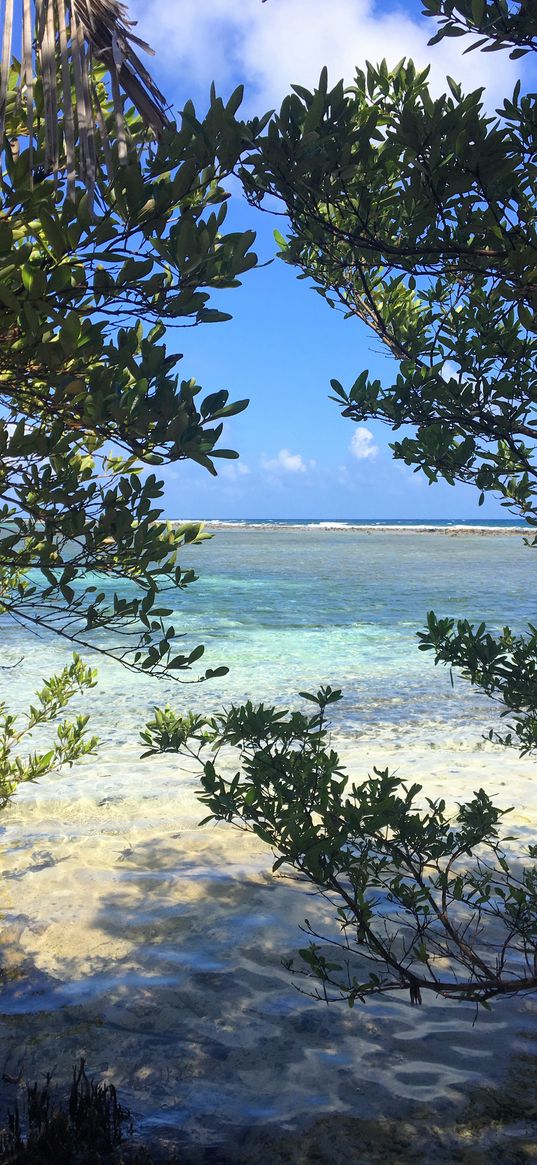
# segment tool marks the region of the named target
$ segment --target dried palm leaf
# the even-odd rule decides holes
[[[36,75],[40,73],[43,91],[45,147],[45,170],[49,173],[58,171],[61,156],[65,158],[69,191],[73,196],[76,175],[85,184],[92,198],[96,171],[95,126],[99,122],[102,136],[103,116],[95,101],[95,88],[91,83],[92,61],[101,62],[110,71],[112,99],[116,122],[119,161],[126,162],[127,142],[123,106],[124,95],[136,107],[147,127],[159,138],[169,124],[165,99],[135,51],[140,48],[153,55],[149,46],[132,32],[136,23],[130,19],[126,5],[119,0],[22,0],[20,44],[21,74],[21,98],[25,108],[31,160],[33,129],[35,121],[34,86]],[[6,105],[14,26],[14,0],[0,0],[2,36],[0,71],[0,150],[4,139]]]
[[[2,56],[0,64],[0,143],[3,141],[5,122],[6,105],[10,62],[13,26],[13,0],[5,0],[4,11],[2,46]]]
[[[21,57],[22,69],[21,78],[26,100],[27,120],[26,119],[29,148],[29,161],[30,173],[32,173],[34,103],[33,86],[34,82],[33,73],[32,50],[32,23],[31,0],[23,0],[22,59]],[[0,130],[0,145],[2,137]]]
[[[67,168],[67,184],[70,197],[74,198],[76,171],[75,138],[75,125],[72,101],[72,91],[69,55],[68,35],[65,6],[64,0],[57,0],[57,5],[59,29],[59,39],[64,123],[63,127]],[[30,0],[23,0],[26,4],[30,5]]]

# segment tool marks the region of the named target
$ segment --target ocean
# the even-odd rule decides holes
[[[56,1066],[60,1078],[82,1053],[91,1071],[119,1086],[146,1140],[201,1145],[236,1144],[247,1130],[305,1128],[313,1115],[399,1116],[418,1104],[452,1111],[471,1087],[501,1080],[510,1060],[536,1047],[537,1001],[509,1000],[476,1018],[474,1008],[433,999],[417,1010],[398,997],[349,1010],[342,1005],[327,1007],[299,994],[280,962],[304,943],[299,926],[306,916],[326,922],[327,907],[306,887],[270,875],[271,856],[259,843],[227,826],[197,827],[203,813],[195,797],[196,777],[185,762],[170,756],[141,760],[137,734],[156,704],[209,712],[244,698],[301,707],[298,691],[329,683],[345,693],[333,716],[333,736],[356,781],[375,766],[390,767],[453,804],[483,785],[506,806],[515,804],[516,827],[524,841],[534,836],[537,813],[532,761],[484,742],[483,736],[499,715],[494,705],[418,650],[416,636],[428,611],[519,629],[534,620],[534,556],[508,523],[465,524],[398,523],[216,523],[212,540],[185,550],[183,565],[196,568],[200,581],[176,597],[174,621],[186,647],[205,642],[204,667],[229,666],[229,676],[204,684],[155,682],[102,661],[98,688],[83,701],[102,743],[96,757],[20,791],[2,817],[2,924],[9,973],[0,996],[0,1033],[7,1074],[40,1074]],[[37,683],[69,658],[69,647],[51,637],[37,638],[3,621],[0,657],[0,696],[15,710],[24,706]],[[4,1102],[12,1101],[15,1086],[3,1084]]]

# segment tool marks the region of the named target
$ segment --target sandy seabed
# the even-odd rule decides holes
[[[136,1119],[137,1137],[153,1147],[179,1147],[184,1162],[257,1162],[261,1165],[313,1165],[317,1162],[462,1162],[471,1165],[537,1161],[537,1116],[530,1086],[537,1078],[537,1000],[530,998],[499,1002],[490,1013],[433,999],[414,1009],[400,996],[349,1009],[341,1004],[328,1007],[299,994],[280,962],[304,942],[298,928],[306,916],[322,927],[327,909],[307,887],[271,876],[271,855],[256,841],[227,826],[197,827],[202,813],[194,794],[194,779],[167,758],[139,761],[137,748],[126,745],[77,769],[22,790],[3,816],[1,910],[7,972],[0,1000],[0,1071],[22,1082],[0,1084],[3,1109],[24,1093],[24,1083],[53,1068],[59,1084],[68,1078],[72,1064],[84,1054],[90,1072],[114,1083]],[[463,747],[436,739],[403,748],[382,745],[382,763],[424,784],[427,794],[456,802],[481,786],[495,793],[503,807],[516,806],[508,825],[525,843],[536,836],[537,790],[531,762],[489,746]],[[354,773],[365,773],[379,760],[379,746],[370,741],[345,747]]]

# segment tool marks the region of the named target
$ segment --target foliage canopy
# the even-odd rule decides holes
[[[450,94],[432,99],[425,70],[418,73],[411,61],[389,71],[386,63],[357,72],[354,87],[328,90],[326,72],[314,94],[298,87],[284,102],[243,180],[251,200],[262,206],[268,195],[281,200],[290,223],[289,236],[279,238],[282,258],[302,271],[328,303],[369,326],[399,363],[395,382],[386,386],[363,371],[348,391],[335,379],[331,385],[345,415],[357,421],[373,417],[386,421],[395,432],[408,423],[418,430],[393,444],[394,456],[422,470],[432,482],[440,478],[473,482],[482,493],[493,490],[530,517],[535,497],[536,296],[535,149],[532,100],[517,90],[505,104],[501,121],[484,113],[481,90],[465,96],[453,80]]]
[[[194,377],[179,379],[176,369],[183,357],[170,352],[163,340],[166,325],[189,326],[230,318],[208,304],[210,293],[237,286],[241,275],[255,264],[252,232],[224,232],[227,194],[223,185],[246,139],[250,144],[260,125],[236,122],[240,90],[225,107],[214,93],[208,115],[201,123],[189,105],[179,128],[171,127],[157,148],[146,143],[141,119],[131,114],[128,164],[121,169],[103,147],[99,160],[94,211],[90,215],[86,191],[78,188],[74,204],[52,179],[30,184],[26,151],[12,150],[24,133],[12,70],[4,171],[0,179],[0,610],[27,624],[52,628],[79,646],[92,644],[91,631],[133,632],[110,648],[100,635],[101,650],[155,674],[186,669],[202,655],[202,646],[178,654],[160,595],[166,587],[184,588],[194,576],[177,564],[178,553],[187,543],[203,536],[197,526],[173,527],[162,519],[158,503],[162,487],[148,467],[189,458],[215,474],[215,459],[237,456],[219,445],[225,419],[245,409],[247,401],[230,402],[225,389],[204,396]],[[118,580],[131,580],[131,598],[117,595]],[[42,135],[34,143],[34,158],[39,162],[44,147]],[[106,91],[101,87],[101,107],[106,110]]]
[[[57,172],[50,176],[46,86],[40,77],[34,87],[31,126],[20,98],[21,68],[14,61],[5,88],[5,129],[0,155],[0,621],[10,619],[37,631],[55,632],[77,648],[88,648],[150,674],[178,678],[202,659],[203,644],[182,645],[180,632],[171,621],[176,595],[196,578],[178,559],[185,547],[205,537],[199,524],[173,525],[162,518],[162,487],[152,467],[189,458],[215,475],[217,459],[237,456],[220,442],[225,420],[246,408],[247,401],[230,401],[227,389],[204,393],[194,376],[177,374],[183,357],[164,338],[167,327],[190,327],[231,318],[209,301],[212,295],[239,285],[241,276],[256,264],[252,232],[225,232],[227,180],[245,143],[250,147],[263,125],[236,120],[243,90],[238,89],[225,106],[213,90],[208,115],[201,121],[189,103],[178,125],[170,124],[155,144],[142,118],[132,110],[122,113],[123,138],[117,135],[117,103],[108,95],[102,65],[93,68],[92,89],[101,125],[91,189],[70,180],[68,142],[60,140]],[[53,723],[74,694],[93,685],[93,674],[76,657],[60,676],[50,678],[21,722],[3,704],[0,711],[0,796],[4,802],[20,780],[32,779],[93,749],[95,741],[86,736],[86,717],[58,723],[54,740],[41,752],[24,756],[24,740],[43,723]],[[201,673],[206,677],[226,671],[219,668]]]

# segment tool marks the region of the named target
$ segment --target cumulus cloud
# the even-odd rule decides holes
[[[358,460],[366,460],[373,459],[378,455],[379,451],[378,446],[376,445],[373,433],[365,427],[359,426],[355,431],[352,437],[350,445],[350,450],[353,456]]]
[[[261,461],[262,468],[271,472],[282,473],[305,473],[308,468],[314,468],[315,462],[313,461],[305,462],[300,454],[293,454],[288,448],[284,448],[279,451],[275,458],[268,458],[263,454]]]
[[[436,28],[433,21],[424,18],[414,19],[400,9],[389,11],[377,0],[269,0],[267,4],[252,0],[233,5],[227,0],[157,0],[133,0],[132,9],[139,19],[140,31],[158,52],[159,67],[182,78],[181,100],[189,96],[189,85],[207,86],[213,78],[221,92],[240,81],[246,82],[249,108],[258,112],[280,103],[292,83],[314,86],[323,65],[327,65],[332,84],[342,77],[351,83],[356,65],[385,58],[393,65],[403,56],[412,57],[420,68],[431,63],[431,83],[436,91],[444,90],[446,72],[460,81],[467,90],[486,85],[490,107],[515,83],[518,66],[502,53],[500,69],[496,55],[476,52],[464,57],[463,50],[469,46],[466,38],[445,38],[438,46],[428,47],[427,43]]]

